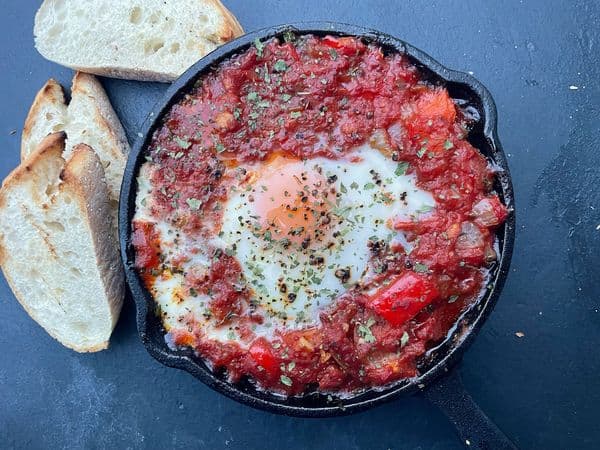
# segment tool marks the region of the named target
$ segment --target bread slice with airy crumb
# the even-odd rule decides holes
[[[80,352],[92,352],[107,348],[110,336],[118,318],[124,295],[124,277],[117,243],[110,218],[109,196],[102,165],[96,153],[86,145],[81,144],[74,147],[70,159],[65,163],[63,156],[65,145],[65,133],[54,133],[43,140],[39,147],[6,178],[0,190],[0,266],[13,292],[28,314],[53,337],[66,346]]]
[[[73,77],[71,100],[67,107],[62,87],[52,79],[47,82],[37,95],[26,119],[21,141],[21,158],[26,160],[44,137],[53,132],[62,131],[67,133],[65,156],[67,160],[76,146],[81,143],[89,145],[98,154],[104,169],[109,189],[114,217],[117,208],[122,178],[127,156],[130,148],[123,128],[101,84],[93,75],[79,72]]]
[[[35,17],[34,33],[36,48],[44,57],[57,63],[78,70],[99,75],[137,80],[170,82],[176,79],[195,62],[222,44],[242,34],[243,30],[236,19],[219,0],[185,0],[168,2],[161,0],[44,0]]]
[[[64,130],[67,118],[67,107],[64,92],[62,86],[53,79],[49,79],[37,94],[31,107],[24,126],[21,143],[21,160],[25,159],[28,155],[32,153],[43,139],[49,134]]]

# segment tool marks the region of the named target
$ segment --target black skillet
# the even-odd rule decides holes
[[[499,260],[491,270],[488,286],[476,303],[463,314],[444,342],[427,353],[421,364],[419,377],[401,382],[380,390],[371,389],[348,398],[337,398],[313,392],[300,397],[287,398],[258,390],[247,379],[235,385],[228,382],[224,373],[214,373],[189,350],[170,350],[164,341],[164,331],[155,311],[153,299],[145,288],[134,266],[134,252],[131,242],[131,221],[134,214],[138,171],[144,161],[145,151],[154,131],[161,126],[161,119],[201,75],[224,60],[247,49],[256,39],[265,40],[289,31],[301,34],[356,36],[381,46],[385,52],[400,52],[406,54],[421,70],[423,77],[434,84],[444,85],[450,94],[476,120],[468,138],[499,170],[494,188],[511,212],[514,208],[513,191],[507,162],[498,139],[496,127],[497,118],[495,104],[489,92],[479,81],[467,74],[447,69],[423,52],[396,38],[376,31],[349,25],[325,22],[321,23],[302,23],[273,27],[250,33],[222,46],[196,63],[168,89],[163,100],[156,105],[143,126],[141,138],[137,140],[128,160],[121,191],[119,218],[119,230],[122,256],[125,266],[127,281],[137,308],[137,325],[142,342],[152,356],[165,365],[185,370],[215,390],[247,405],[275,413],[303,417],[321,417],[338,416],[358,412],[397,398],[420,391],[451,420],[465,445],[475,448],[515,448],[508,438],[496,427],[478,407],[464,389],[457,370],[450,372],[472,341],[496,303],[508,272],[513,247],[515,218],[513,212],[497,231]]]

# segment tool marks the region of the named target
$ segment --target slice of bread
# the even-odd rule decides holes
[[[26,160],[44,137],[53,132],[63,131],[67,133],[66,149],[64,157],[68,159],[76,145],[83,143],[95,149],[103,165],[109,189],[113,213],[115,218],[123,173],[129,151],[129,145],[123,128],[100,82],[93,75],[77,72],[73,79],[71,101],[67,107],[62,87],[55,81],[50,79],[37,95],[26,119],[21,142],[21,159]]]
[[[42,140],[49,134],[64,130],[67,119],[67,107],[64,92],[62,86],[53,79],[49,79],[37,94],[31,107],[26,120],[23,132],[21,144],[21,159],[23,160],[34,151]]]
[[[106,349],[121,308],[124,294],[124,278],[116,239],[109,219],[109,197],[101,162],[94,151],[85,145],[77,145],[67,163],[62,157],[65,145],[65,133],[56,133],[45,138],[37,149],[16,169],[6,178],[0,190],[0,265],[8,282],[16,297],[31,317],[53,337],[66,346],[80,352],[90,352]]]
[[[149,0],[44,0],[36,15],[34,28],[35,44],[39,52],[46,58],[64,66],[99,75],[137,80],[170,82],[176,79],[195,62],[222,44],[244,33],[241,26],[232,14],[217,0],[183,0],[179,1]]]

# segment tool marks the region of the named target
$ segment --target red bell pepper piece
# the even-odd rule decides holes
[[[278,376],[280,371],[279,362],[278,358],[273,354],[272,349],[268,341],[263,338],[259,338],[254,341],[249,350],[249,354],[256,364],[262,367],[269,376],[274,377]]]
[[[425,307],[434,301],[439,295],[437,288],[427,275],[413,272],[405,272],[398,278],[389,285],[382,288],[370,297],[368,304],[376,313],[395,326],[399,326],[405,323],[416,315]]]

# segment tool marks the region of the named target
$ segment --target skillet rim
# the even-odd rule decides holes
[[[264,28],[246,34],[220,47],[197,62],[169,87],[161,100],[157,103],[144,122],[141,137],[136,140],[128,158],[121,189],[119,211],[119,237],[127,284],[136,305],[136,319],[139,335],[148,352],[163,365],[185,370],[211,388],[237,401],[256,408],[275,413],[301,417],[329,417],[355,413],[421,390],[449,371],[460,359],[495,306],[508,274],[515,236],[514,194],[508,164],[497,134],[497,112],[492,96],[482,83],[469,74],[446,68],[426,53],[395,37],[372,29],[337,22],[299,22]],[[448,87],[470,92],[471,99],[480,115],[478,125],[479,150],[501,169],[497,175],[496,189],[510,212],[505,222],[495,233],[501,235],[498,262],[492,270],[487,290],[459,319],[455,328],[444,342],[431,351],[430,359],[434,361],[422,375],[390,386],[378,391],[373,389],[345,399],[337,398],[329,400],[325,394],[310,394],[306,396],[289,398],[252,389],[249,384],[244,387],[232,384],[212,372],[201,360],[183,352],[167,349],[163,334],[151,322],[154,315],[152,298],[144,286],[133,264],[134,251],[131,242],[131,223],[135,209],[137,186],[136,180],[146,147],[161,119],[200,76],[221,62],[251,46],[256,38],[263,40],[282,35],[286,30],[301,34],[352,36],[378,44],[387,51],[405,53],[427,74]],[[317,398],[317,406],[311,406]],[[159,335],[163,342],[156,340]]]

